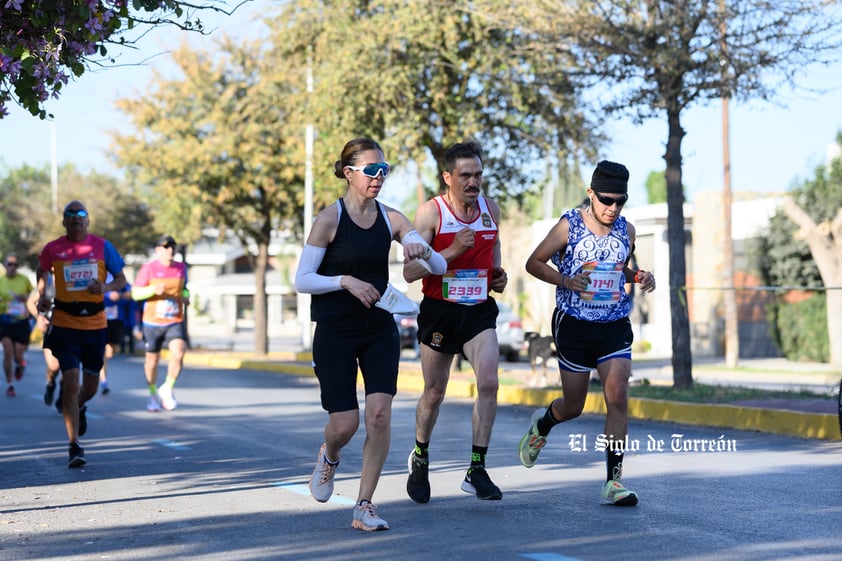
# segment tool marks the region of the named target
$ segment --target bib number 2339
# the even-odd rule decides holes
[[[487,300],[488,274],[488,270],[459,269],[461,270],[449,270],[443,275],[442,286],[444,299],[448,301],[460,303],[479,303]]]

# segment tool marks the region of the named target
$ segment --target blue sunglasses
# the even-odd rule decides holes
[[[381,162],[379,163],[374,163],[361,166],[354,166],[348,165],[346,167],[355,171],[361,171],[366,177],[375,178],[380,174],[384,178],[388,177],[391,171],[391,167],[389,163],[385,162]]]
[[[85,218],[89,216],[87,210],[83,209],[79,209],[75,210],[71,209],[72,210],[65,210],[63,214],[64,218],[71,218],[76,217]]]

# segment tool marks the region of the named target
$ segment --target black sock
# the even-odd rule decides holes
[[[605,451],[606,453],[607,481],[618,480],[622,477],[622,465],[624,454],[620,451],[613,451],[609,449]]]
[[[538,420],[536,427],[540,435],[546,437],[549,433],[553,426],[557,425],[561,422],[554,417],[552,413],[552,403],[547,409],[544,416]]]
[[[429,443],[423,443],[416,440],[415,447],[415,451],[414,449],[415,455],[419,458],[424,459],[428,458]]]
[[[472,444],[471,464],[470,462],[469,472],[475,469],[485,469],[485,457],[487,453],[488,447],[484,447],[473,445]]]

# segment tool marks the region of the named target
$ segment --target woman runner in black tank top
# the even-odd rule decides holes
[[[346,144],[340,160],[335,163],[335,175],[347,182],[348,188],[342,199],[319,213],[301,255],[295,283],[297,291],[313,294],[311,312],[316,324],[313,340],[313,364],[320,386],[322,407],[330,414],[310,483],[311,494],[319,503],[328,501],[333,491],[333,483],[342,448],[350,442],[360,423],[357,395],[357,372],[362,372],[365,389],[365,441],[359,490],[351,526],[366,531],[390,529],[388,523],[377,515],[372,499],[389,449],[392,399],[396,393],[400,348],[396,325],[390,312],[375,305],[387,289],[389,252],[392,240],[403,242],[406,260],[421,259],[432,264],[435,258],[442,271],[446,266],[445,260],[428,246],[403,214],[376,201],[390,168],[379,145],[371,139],[357,139]]]

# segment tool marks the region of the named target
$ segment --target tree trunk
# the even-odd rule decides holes
[[[255,354],[264,355],[268,354],[269,341],[268,338],[268,313],[266,283],[266,277],[268,261],[268,242],[262,241],[258,243],[258,254],[256,257],[254,270],[255,280],[254,309],[254,333],[255,337],[254,346]]]
[[[789,196],[784,200],[783,209],[786,214],[799,228],[795,236],[806,241],[826,288],[826,300],[827,322],[829,342],[830,364],[837,367],[842,367],[842,288],[842,252],[842,208],[832,221],[818,224]]]
[[[836,281],[833,286],[837,289],[826,290],[827,323],[829,340],[829,356],[830,364],[837,368],[842,368],[842,289],[837,288],[842,286],[842,278],[837,277]]]
[[[672,338],[672,359],[674,387],[680,389],[692,388],[693,382],[687,293],[686,288],[686,241],[683,209],[684,197],[682,186],[682,171],[681,144],[684,134],[680,121],[680,109],[669,109],[667,113],[668,117],[668,140],[665,158],[667,166],[666,171],[668,216],[667,225],[670,264],[669,271],[669,280]]]

